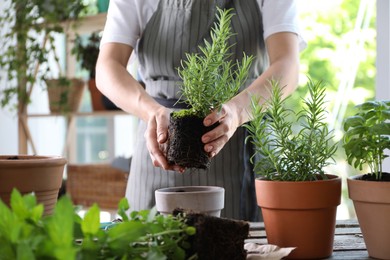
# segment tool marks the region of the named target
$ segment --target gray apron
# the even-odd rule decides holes
[[[230,40],[232,54],[230,59],[241,60],[244,52],[249,55],[257,57],[253,63],[248,81],[244,87],[248,85],[262,73],[264,68],[269,63],[265,54],[261,14],[256,0],[219,0],[215,1],[207,0],[160,0],[156,11],[148,22],[137,47],[139,62],[143,72],[143,78],[147,92],[153,97],[159,100],[174,100],[180,97],[179,86],[180,79],[177,73],[177,68],[181,66],[180,61],[185,58],[185,53],[194,52],[199,52],[198,46],[206,39],[210,42],[210,31],[216,19],[216,6],[223,8],[234,8],[234,15],[232,19],[232,29],[235,34]],[[150,158],[143,135],[146,129],[146,123],[140,121],[135,152],[133,156],[126,194],[132,210],[149,209],[155,205],[154,191],[159,188],[165,187],[195,185],[213,185],[225,187],[225,206],[221,213],[222,217],[253,221],[258,220],[259,214],[255,195],[253,166],[245,162],[253,152],[251,147],[244,145],[245,131],[243,127],[239,127],[236,132],[218,155],[214,157],[208,170],[189,169],[183,174],[154,167]]]

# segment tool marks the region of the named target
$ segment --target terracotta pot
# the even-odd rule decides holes
[[[363,236],[369,256],[381,259],[390,259],[390,246],[389,248],[390,235],[390,182],[383,182],[359,180],[362,175],[347,178],[349,198],[353,201],[357,217]]]
[[[190,210],[194,212],[200,213],[204,213],[209,215],[219,217],[222,209],[224,208],[224,188],[212,186],[184,186],[180,187],[175,187],[165,188],[159,189],[155,191],[156,207],[158,211],[162,214],[172,214],[173,211],[178,208],[186,210]]]
[[[19,155],[0,155],[0,199],[9,205],[11,193],[14,187],[23,194],[34,192],[37,197],[38,203],[43,203],[45,208],[44,213],[46,215],[51,214],[57,201],[59,190],[61,186],[66,159],[55,156],[41,156]]]
[[[84,89],[84,81],[74,78],[69,80],[71,85],[64,84],[64,81],[56,79],[46,80],[48,95],[50,112],[55,113],[73,112],[77,112],[80,106]]]
[[[255,183],[256,187],[257,204],[261,207],[268,243],[282,247],[296,247],[287,258],[292,259],[306,259],[325,258],[330,256],[333,251],[333,247],[337,207],[340,203],[341,199],[341,178],[333,175],[326,175],[330,178],[328,180],[295,182],[285,181],[273,181],[256,179]]]
[[[99,111],[106,110],[106,109],[103,103],[103,95],[98,89],[96,86],[96,82],[95,79],[90,79],[88,82],[88,88],[90,93],[92,106],[93,111]]]

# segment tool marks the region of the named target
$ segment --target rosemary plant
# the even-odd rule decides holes
[[[252,116],[253,120],[244,126],[249,130],[249,135],[246,141],[251,141],[255,147],[255,155],[252,156],[251,160],[255,165],[255,173],[270,180],[293,181],[309,181],[327,178],[323,168],[330,164],[330,158],[334,161],[333,156],[336,151],[337,147],[335,143],[332,144],[333,131],[329,131],[325,119],[325,110],[324,106],[325,90],[324,85],[320,82],[315,83],[310,80],[307,85],[309,92],[309,98],[303,100],[304,107],[299,111],[295,112],[285,106],[286,99],[282,99],[282,92],[283,88],[279,86],[279,82],[274,80],[270,82],[271,84],[271,98],[263,103],[263,105],[259,104],[259,98],[252,98]],[[293,131],[295,121],[301,122],[299,131]]]
[[[242,61],[235,63],[228,59],[230,55],[229,50],[231,46],[228,45],[228,40],[233,34],[231,31],[230,21],[233,15],[232,9],[226,10],[218,9],[217,18],[217,22],[211,33],[211,43],[206,40],[204,42],[204,46],[199,46],[201,53],[196,53],[186,54],[186,60],[182,62],[182,68],[178,68],[178,74],[183,81],[180,87],[182,96],[185,97],[184,102],[188,104],[192,107],[190,113],[204,118],[212,109],[220,109],[223,103],[229,100],[238,92],[240,87],[246,80],[253,58],[244,54]]]
[[[364,165],[368,165],[377,180],[381,179],[383,171],[382,166],[383,160],[389,156],[385,154],[385,149],[390,149],[390,101],[369,101],[356,106],[357,110],[356,114],[347,118],[344,123],[344,127],[345,133],[343,142],[348,163],[355,168],[362,171]]]

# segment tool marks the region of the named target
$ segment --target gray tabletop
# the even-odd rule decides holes
[[[368,255],[364,241],[357,220],[353,219],[349,220],[337,220],[336,225],[333,253],[331,257],[326,259],[339,259],[337,260],[350,259],[356,260],[363,259],[372,259]],[[266,234],[263,222],[258,222],[254,223],[250,223],[250,230],[249,237],[246,242],[254,242],[262,244],[267,244]]]

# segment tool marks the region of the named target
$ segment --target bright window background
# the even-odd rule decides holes
[[[293,96],[292,103],[307,94],[304,84],[308,75],[315,81],[322,80],[327,84],[328,113],[328,121],[335,134],[334,142],[340,142],[343,134],[342,125],[344,118],[354,112],[354,106],[375,97],[375,83],[376,69],[375,65],[376,55],[376,1],[368,0],[355,1],[349,0],[312,1],[298,0],[302,27],[309,47],[301,53],[301,86]],[[343,177],[343,190],[342,203],[338,208],[338,219],[355,218],[355,213],[351,201],[348,199],[346,177],[358,173],[346,163],[346,157],[340,145],[335,157],[336,163],[328,168],[328,172]]]

